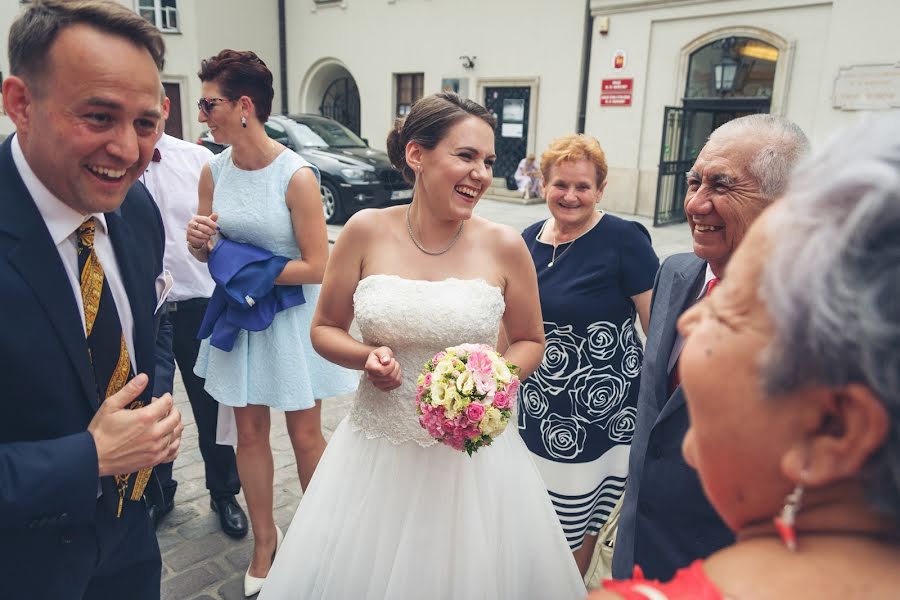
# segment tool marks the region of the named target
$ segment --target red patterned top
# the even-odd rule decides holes
[[[703,560],[697,560],[688,567],[678,570],[673,578],[665,583],[654,580],[645,579],[639,567],[635,566],[633,578],[629,580],[606,580],[602,583],[604,589],[618,594],[627,600],[727,600],[707,577],[703,569]]]

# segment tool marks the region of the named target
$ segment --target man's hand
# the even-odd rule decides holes
[[[171,461],[177,456],[183,429],[180,412],[175,408],[171,394],[165,394],[160,398],[154,398],[150,405],[130,410],[126,408],[141,394],[148,382],[148,377],[142,372],[128,382],[120,391],[103,402],[89,425],[88,430],[93,436],[97,451],[100,476],[131,473],[144,468]]]
[[[394,357],[391,349],[383,346],[375,349],[369,355],[364,367],[368,380],[372,382],[374,386],[383,391],[390,391],[400,386],[401,380],[401,367]]]

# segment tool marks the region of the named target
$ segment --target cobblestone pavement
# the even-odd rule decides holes
[[[175,464],[174,477],[179,482],[173,511],[167,516],[158,529],[158,539],[163,557],[162,596],[163,600],[239,600],[243,598],[242,582],[252,549],[252,531],[244,540],[234,540],[221,533],[217,516],[209,507],[209,499],[204,480],[204,465],[198,448],[197,431],[180,376],[176,373],[175,398],[185,422],[181,454]],[[295,512],[301,496],[294,457],[281,412],[273,411],[271,441],[275,459],[274,507],[276,523],[285,531]],[[483,199],[476,210],[481,216],[510,225],[519,230],[550,215],[544,204],[520,205]],[[661,259],[673,253],[690,251],[691,245],[687,224],[652,229],[652,221],[646,218],[624,215],[629,219],[641,222],[650,230],[654,246]],[[325,437],[329,438],[349,408],[351,395],[327,399],[323,403],[322,418]],[[329,226],[329,238],[333,241],[340,232],[340,226]],[[237,499],[246,510],[246,504],[242,495]]]

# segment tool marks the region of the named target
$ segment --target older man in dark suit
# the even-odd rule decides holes
[[[688,426],[688,416],[678,379],[677,362],[683,341],[674,329],[679,315],[698,299],[709,293],[725,272],[725,266],[753,220],[784,191],[792,167],[808,148],[807,138],[794,123],[771,115],[750,115],[726,123],[711,135],[688,175],[685,211],[692,232],[694,252],[672,256],[662,264],[654,283],[650,322],[642,370],[636,429],[631,448],[628,476],[613,560],[613,575],[617,578],[631,577],[634,565],[640,566],[647,577],[668,580],[676,570],[732,542],[733,536],[711,507],[693,470],[684,461],[680,447]]]
[[[151,159],[160,120],[159,94],[164,45],[154,26],[116,2],[37,0],[12,25],[9,38],[11,75],[3,83],[3,104],[18,130],[0,148],[0,314],[5,316],[0,338],[0,595],[5,598],[160,598],[160,553],[142,496],[152,466],[176,456],[182,431],[180,415],[168,395],[151,402],[149,380],[154,368],[154,313],[159,300],[155,283],[162,270],[163,234],[159,211],[141,184],[132,187]]]

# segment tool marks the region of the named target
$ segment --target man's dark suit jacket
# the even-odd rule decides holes
[[[99,510],[114,511],[118,500],[111,476],[102,478],[103,497],[98,500],[98,465],[95,444],[87,428],[98,407],[97,393],[79,309],[63,264],[42,218],[14,165],[9,137],[0,147],[0,370],[0,597],[42,598],[75,597],[66,576],[83,567],[85,557],[96,557],[104,526],[115,519],[94,519]],[[159,211],[141,183],[131,189],[119,210],[104,216],[133,315],[135,359],[138,370],[152,378],[141,399],[149,403],[154,369],[154,313],[156,302],[155,280],[162,270],[164,235]],[[146,508],[131,502],[131,510]],[[13,593],[22,588],[24,595]]]
[[[733,534],[723,523],[707,500],[695,472],[683,459],[681,447],[689,422],[682,390],[680,386],[669,396],[668,361],[677,337],[676,324],[678,317],[690,306],[701,291],[707,264],[692,253],[673,255],[661,265],[654,285],[649,328],[641,375],[636,428],[630,452],[628,479],[619,522],[612,567],[614,578],[631,578],[634,564],[640,566],[648,578],[670,579],[676,570],[733,542]]]

